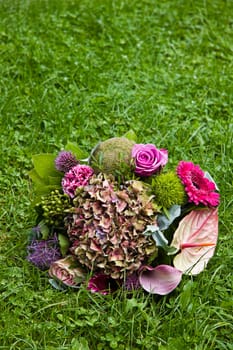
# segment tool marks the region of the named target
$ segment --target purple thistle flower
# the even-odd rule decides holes
[[[61,258],[62,257],[60,251],[58,241],[56,237],[53,238],[48,240],[36,240],[34,239],[27,248],[29,253],[27,257],[27,260],[41,270],[46,270],[50,267],[51,263]]]
[[[79,164],[79,163],[74,154],[68,151],[61,151],[55,160],[55,166],[57,170],[65,173],[67,172],[73,167]]]
[[[134,273],[126,277],[126,279],[124,283],[124,289],[128,290],[129,291],[140,289],[141,287],[137,273]]]

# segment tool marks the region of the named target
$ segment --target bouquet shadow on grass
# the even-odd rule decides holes
[[[183,275],[197,275],[203,270],[214,253],[218,234],[218,215],[219,195],[217,186],[209,174],[191,162],[180,161],[174,171],[165,171],[168,160],[168,150],[159,149],[153,144],[138,144],[134,133],[130,131],[122,137],[113,138],[97,144],[89,155],[84,152],[76,145],[70,143],[57,155],[45,154],[33,156],[34,169],[28,174],[34,184],[35,196],[34,206],[37,213],[37,225],[32,230],[29,236],[28,255],[27,259],[41,270],[48,270],[50,282],[55,288],[64,290],[68,287],[77,288],[83,285],[92,292],[98,292],[104,295],[121,289],[127,293],[140,288],[157,295],[168,295],[179,285]]]

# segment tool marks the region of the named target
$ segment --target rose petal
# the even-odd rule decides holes
[[[132,149],[132,158],[134,159],[135,165],[135,173],[140,176],[150,176],[161,169],[167,162],[168,160],[168,151],[164,149],[158,149],[152,144],[135,144]]]
[[[142,271],[139,276],[139,281],[143,289],[152,294],[167,295],[177,287],[181,280],[182,276],[182,272],[179,270],[169,265],[160,265],[154,268],[149,266],[143,266]]]

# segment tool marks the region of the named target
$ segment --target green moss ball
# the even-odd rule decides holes
[[[89,162],[90,166],[97,172],[102,172],[110,174],[118,174],[124,172],[127,167],[130,168],[132,158],[131,156],[132,148],[135,142],[123,137],[115,137],[99,143],[92,153]]]

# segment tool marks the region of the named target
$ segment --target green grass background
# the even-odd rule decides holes
[[[109,349],[128,350],[134,349],[171,350],[189,349],[196,350],[233,350],[232,305],[232,192],[233,76],[233,2],[225,0],[165,0],[161,1],[149,0],[0,0],[0,143],[0,230],[0,349],[93,350]],[[128,297],[120,292],[115,295],[103,296],[89,293],[84,290],[63,292],[56,291],[49,285],[46,273],[41,273],[26,261],[27,230],[34,224],[35,215],[30,203],[33,196],[27,173],[32,166],[31,154],[45,152],[57,152],[69,141],[76,142],[89,152],[99,140],[121,135],[133,128],[140,142],[151,143],[169,150],[169,166],[174,168],[180,159],[191,160],[210,172],[218,184],[221,192],[221,204],[219,210],[219,239],[216,253],[203,273],[194,278],[184,277],[181,284],[171,295],[160,298],[139,291]]]

